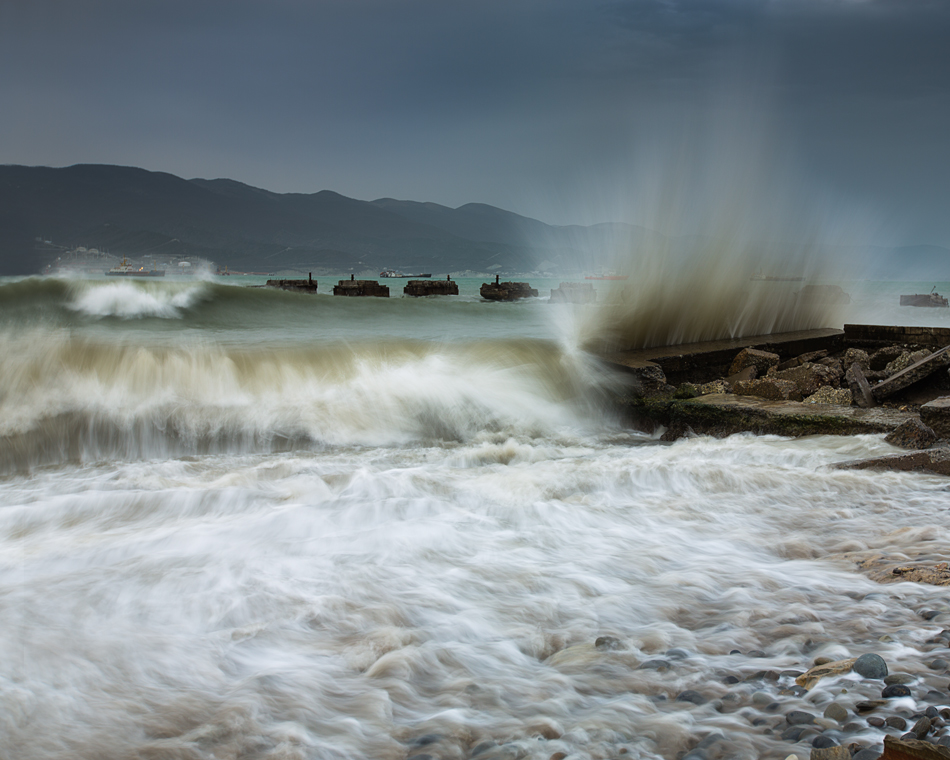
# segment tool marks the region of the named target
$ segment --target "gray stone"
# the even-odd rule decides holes
[[[903,697],[907,697],[911,695],[910,689],[907,686],[899,684],[892,684],[885,687],[882,691],[882,697],[886,699]]]
[[[906,730],[907,724],[905,719],[899,716],[890,716],[885,721],[885,725],[892,728],[902,731]]]
[[[918,720],[911,729],[911,732],[919,739],[923,740],[930,731],[932,727],[931,720],[925,716]]]
[[[754,366],[759,376],[764,375],[770,368],[775,367],[779,364],[780,358],[777,354],[745,347],[736,357],[730,367],[728,374],[731,376],[750,366]]]
[[[803,400],[803,403],[810,404],[831,404],[845,406],[850,406],[852,403],[852,394],[851,390],[846,388],[838,389],[828,386],[823,386],[814,393]]]
[[[932,670],[946,670],[948,667],[948,661],[942,658],[937,658],[928,663],[928,667]]]
[[[825,709],[822,716],[841,723],[847,720],[849,714],[846,708],[836,702],[831,702]]]
[[[870,368],[870,359],[867,353],[863,349],[850,348],[846,350],[842,359],[843,365],[849,367],[857,363],[863,371],[867,372]]]
[[[798,401],[802,398],[800,391],[795,383],[788,380],[767,377],[762,379],[745,382],[740,381],[735,383],[733,387],[734,393],[741,396],[752,396],[772,400],[787,400]]]
[[[891,433],[886,436],[885,441],[895,446],[903,448],[920,450],[929,448],[936,442],[937,437],[934,431],[918,419],[909,419],[903,423]]]
[[[668,660],[662,659],[652,659],[644,662],[639,665],[639,669],[663,671],[670,669],[671,664]]]
[[[815,715],[803,711],[795,710],[790,712],[786,716],[786,720],[789,725],[800,725],[813,724],[815,719]]]
[[[686,690],[676,695],[676,701],[685,702],[689,702],[696,705],[702,705],[707,701],[705,697],[698,692],[693,690]]]
[[[876,384],[872,389],[873,399],[878,402],[913,384],[950,364],[950,347],[945,347],[914,362],[905,368]]]
[[[887,346],[878,350],[871,355],[869,359],[869,369],[873,371],[883,371],[888,364],[907,350],[899,346]]]
[[[859,364],[853,364],[846,372],[845,379],[851,391],[855,404],[863,408],[873,408],[876,404],[870,386]]]
[[[866,748],[859,751],[852,756],[851,755],[852,760],[878,760],[882,752],[871,748]]]
[[[884,683],[888,685],[895,684],[900,684],[907,685],[913,683],[916,679],[914,676],[903,673],[891,673],[884,678]]]
[[[922,422],[930,427],[939,438],[950,438],[950,396],[942,396],[922,405],[920,409],[920,418]]]
[[[870,653],[859,656],[853,665],[852,670],[865,678],[878,679],[882,679],[888,675],[888,670],[885,661],[877,654]]]
[[[622,645],[619,639],[611,636],[600,636],[595,641],[595,648],[602,651],[607,651],[621,649]]]

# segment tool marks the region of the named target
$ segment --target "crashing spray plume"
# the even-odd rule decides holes
[[[742,126],[707,130],[701,138],[683,139],[677,150],[653,150],[650,167],[641,167],[630,203],[643,228],[630,228],[615,237],[611,250],[600,257],[600,266],[618,276],[599,306],[579,311],[576,326],[578,343],[591,351],[606,352],[841,325],[838,310],[844,295],[833,286],[816,284],[828,271],[828,252],[837,240],[840,219],[831,224],[829,203],[821,203],[792,172],[773,143],[761,139],[765,131],[750,126],[747,118]]]

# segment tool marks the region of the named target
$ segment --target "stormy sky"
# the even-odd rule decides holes
[[[777,155],[773,182],[788,183],[832,208],[856,209],[887,242],[950,244],[950,0],[134,0],[6,0],[0,9],[0,163],[60,166],[90,162],[133,165],[189,177],[228,177],[279,192],[331,189],[362,200],[388,196],[456,206],[473,201],[490,203],[557,224],[618,220],[642,222],[638,204],[659,155],[696,156],[696,143],[729,156],[751,139],[760,155]]]

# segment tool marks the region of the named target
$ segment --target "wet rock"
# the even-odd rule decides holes
[[[622,645],[619,639],[611,636],[600,636],[595,641],[595,649],[602,651],[609,651],[621,649]]]
[[[795,742],[799,741],[808,730],[805,726],[792,726],[782,731],[781,738],[786,741]]]
[[[882,691],[881,697],[887,699],[911,696],[911,691],[907,686],[899,684],[893,684],[885,687]]]
[[[843,365],[849,367],[854,364],[858,364],[862,370],[866,372],[871,369],[870,362],[870,357],[863,349],[850,348],[846,350],[842,359]]]
[[[810,669],[796,678],[796,684],[804,688],[809,690],[815,686],[821,678],[845,674],[851,671],[858,658],[850,658],[845,660],[825,662]]]
[[[700,392],[698,387],[691,383],[683,383],[678,386],[674,392],[673,397],[677,399],[685,399],[694,398],[702,394]]]
[[[818,391],[820,387],[827,385],[832,386],[837,381],[837,377],[829,368],[819,364],[807,363],[788,370],[769,373],[769,377],[773,377],[794,382],[802,396],[809,396]]]
[[[950,362],[950,347],[944,347],[931,354],[929,353],[922,358],[878,383],[871,389],[874,400],[878,402],[946,367]]]
[[[938,616],[940,612],[936,610],[925,610],[918,612],[919,616],[925,620],[930,620]]]
[[[863,460],[837,463],[831,466],[834,469],[847,469],[888,470],[904,472],[927,472],[943,475],[950,475],[950,450],[938,448],[910,453],[886,456]],[[931,582],[935,585],[947,585],[940,581],[938,576]],[[903,570],[895,567],[894,572],[897,575],[903,574]],[[915,580],[908,577],[903,577],[899,580]],[[905,567],[908,572],[916,568],[910,567]]]
[[[937,726],[936,719],[940,718],[939,717],[939,712],[935,706],[929,706],[925,711],[925,716],[931,719],[932,723]]]
[[[933,430],[918,419],[908,419],[885,437],[886,443],[903,448],[920,450],[929,448],[937,441],[937,436]]]
[[[538,296],[538,291],[525,282],[496,282],[494,283],[484,283],[481,285],[480,292],[481,297],[487,300],[498,301],[510,301]]]
[[[707,395],[717,393],[727,393],[731,392],[731,385],[724,380],[722,379],[698,385],[699,395]]]
[[[722,682],[728,685],[733,685],[740,682],[739,678],[735,676],[730,674],[723,677]]]
[[[736,374],[750,366],[755,367],[758,375],[762,376],[772,367],[776,367],[779,363],[780,357],[776,354],[749,348],[746,348],[739,352],[731,365],[728,373],[730,376]]]
[[[920,409],[920,418],[922,422],[930,427],[939,438],[950,438],[950,396],[942,396],[922,405]]]
[[[871,712],[884,705],[887,704],[886,700],[864,700],[856,703],[855,708],[857,712],[862,713]]]
[[[877,760],[880,758],[882,750],[871,748],[866,748],[859,751],[852,756],[852,760]]]
[[[752,694],[751,700],[753,704],[764,706],[770,704],[774,701],[773,697],[769,693],[761,691],[757,691]]]
[[[702,705],[706,703],[706,698],[698,692],[693,690],[685,690],[678,694],[675,699],[679,702],[688,702],[697,705]]]
[[[665,671],[671,669],[671,664],[668,660],[662,659],[653,659],[642,662],[637,669],[645,669],[650,670]]]
[[[852,403],[852,393],[850,389],[846,388],[837,389],[827,385],[821,387],[814,393],[804,399],[802,403],[815,404],[830,404],[844,406],[850,406]]]
[[[788,400],[797,401],[801,399],[801,393],[796,383],[787,380],[766,377],[761,379],[745,382],[739,381],[734,384],[733,391],[736,395],[757,397],[772,400]]]
[[[884,727],[886,723],[885,719],[876,716],[872,716],[867,719],[867,724],[873,727],[880,728]]]
[[[825,709],[823,713],[823,717],[842,723],[847,719],[849,714],[846,708],[836,702],[831,702]]]
[[[922,360],[931,355],[930,351],[924,349],[914,352],[905,352],[890,362],[885,367],[885,371],[891,374],[895,374]]]
[[[904,731],[907,727],[907,723],[905,719],[899,716],[890,716],[885,721],[885,725],[900,731]]]
[[[829,736],[824,734],[820,734],[812,740],[812,746],[819,749],[825,749],[839,746],[839,743]]]
[[[869,384],[859,364],[853,364],[847,371],[845,375],[845,381],[851,391],[854,403],[858,406],[864,408],[870,408],[874,407],[876,403]]]
[[[829,747],[816,747],[811,750],[809,760],[850,760],[851,756],[850,752],[847,747],[841,746],[831,746]]]
[[[854,661],[853,670],[863,677],[873,679],[882,679],[888,675],[887,665],[883,659],[878,654],[869,653],[860,656]]]
[[[924,716],[917,721],[911,729],[911,732],[919,739],[924,739],[931,730],[932,726],[930,718]]]
[[[900,673],[893,673],[886,676],[883,680],[886,685],[897,684],[901,684],[906,685],[912,683],[916,680],[915,677],[908,674]]]
[[[948,661],[942,658],[937,658],[927,663],[928,667],[932,670],[946,670],[948,667]]]
[[[790,712],[786,716],[786,720],[789,725],[804,725],[813,724],[815,721],[815,716],[809,712],[795,710]]]
[[[680,648],[672,648],[666,651],[666,656],[675,659],[688,659],[690,655],[688,651],[684,649]]]
[[[900,346],[886,346],[871,354],[869,358],[869,368],[873,371],[880,371],[884,370],[888,363],[889,363],[904,353],[906,353],[906,349]]]

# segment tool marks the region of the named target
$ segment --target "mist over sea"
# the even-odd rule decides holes
[[[818,656],[839,659],[875,651],[895,670],[946,691],[947,675],[927,669],[924,644],[949,623],[946,589],[911,583],[878,584],[859,572],[856,563],[879,555],[947,557],[947,481],[930,475],[831,470],[834,462],[894,452],[881,436],[686,438],[671,444],[628,428],[608,402],[621,380],[584,348],[609,331],[613,340],[700,339],[712,331],[799,326],[800,311],[771,324],[754,305],[788,303],[802,283],[754,282],[732,272],[736,292],[751,293],[735,321],[735,299],[689,326],[666,314],[662,327],[617,294],[641,286],[634,268],[625,283],[597,283],[600,305],[581,309],[546,302],[560,280],[529,278],[542,297],[521,303],[490,304],[477,297],[481,279],[463,279],[460,297],[339,299],[328,295],[335,278],[321,278],[316,297],[261,288],[256,278],[136,280],[0,278],[0,757],[21,760],[403,758],[675,758],[713,736],[717,757],[780,758],[809,750],[781,738],[785,712],[798,708],[819,714],[832,699],[850,705],[870,695],[854,674],[822,683],[803,697],[789,692],[794,679],[747,680],[757,672],[806,670]],[[899,293],[950,289],[950,283],[836,282],[853,303],[806,316],[837,328],[845,322],[950,326],[949,310],[900,308]],[[885,730],[864,724],[850,735],[878,744]],[[702,699],[676,700],[686,690]]]

